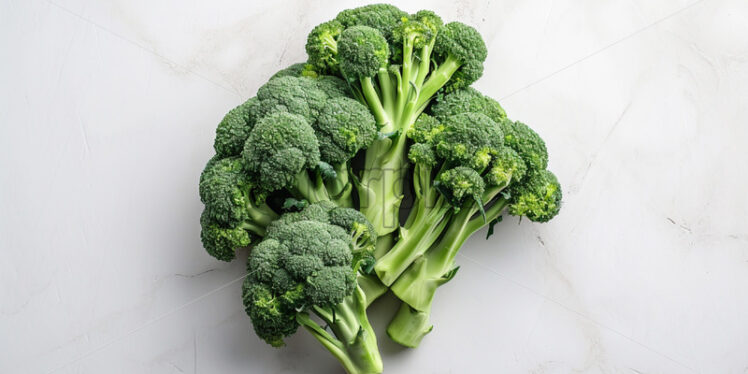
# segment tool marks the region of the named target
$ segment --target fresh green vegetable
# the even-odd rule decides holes
[[[284,337],[294,334],[300,325],[310,333],[341,362],[348,373],[381,373],[382,362],[377,346],[376,337],[366,315],[366,296],[356,282],[356,275],[371,262],[376,235],[371,225],[361,213],[352,209],[338,207],[329,201],[310,205],[298,213],[287,213],[269,226],[266,238],[252,249],[248,262],[248,274],[243,287],[243,301],[258,336],[273,346],[282,346]],[[312,318],[312,313],[327,325],[321,325]]]
[[[473,27],[457,22],[444,23],[438,15],[425,9],[411,15],[389,4],[374,4],[347,10],[313,28],[306,40],[307,61],[278,70],[252,97],[227,113],[216,129],[214,153],[200,177],[200,199],[206,206],[200,219],[202,243],[209,254],[225,262],[234,259],[238,248],[250,247],[244,302],[258,336],[276,347],[301,326],[311,333],[352,373],[379,373],[383,369],[375,337],[364,311],[371,302],[389,290],[403,303],[386,331],[391,339],[414,348],[431,329],[430,316],[436,289],[457,275],[456,255],[469,236],[487,226],[489,235],[505,213],[544,223],[559,213],[562,195],[559,182],[549,170],[546,144],[536,132],[521,122],[510,120],[498,102],[469,86],[481,76],[488,53],[483,39]],[[413,198],[411,207],[400,206],[407,193]]]

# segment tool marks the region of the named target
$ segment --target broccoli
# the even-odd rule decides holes
[[[371,225],[361,213],[352,209],[338,207],[330,203],[310,204],[299,213],[288,213],[271,224],[265,239],[253,248],[248,260],[248,275],[243,286],[243,301],[258,336],[274,347],[282,347],[284,338],[294,333],[301,326],[310,333],[341,362],[348,373],[382,373],[382,363],[374,333],[366,314],[366,296],[356,282],[356,275],[367,267],[377,236]],[[315,315],[326,323],[324,328],[310,316]]]
[[[467,86],[480,77],[487,52],[481,36],[471,27],[455,22],[444,25],[440,17],[431,11],[423,10],[410,15],[388,4],[376,4],[343,11],[333,20],[319,25],[309,34],[306,47],[309,55],[308,64],[325,73],[339,74],[351,84],[353,96],[368,106],[378,123],[380,136],[367,148],[364,165],[358,177],[357,190],[361,203],[361,210],[377,228],[382,238],[396,230],[399,225],[399,213],[407,171],[407,133],[435,95],[441,90],[448,91]]]
[[[548,157],[545,144],[538,134],[521,122],[514,122],[501,115],[495,102],[472,89],[455,91],[446,95],[430,109],[438,118],[423,114],[409,135],[416,142],[411,148],[410,157],[415,166],[413,179],[416,187],[416,204],[404,226],[402,238],[390,251],[379,260],[375,268],[380,278],[404,304],[388,328],[388,333],[392,339],[404,345],[414,347],[431,329],[428,320],[435,289],[453,278],[457,271],[454,261],[457,252],[468,237],[486,225],[494,226],[507,206],[509,214],[523,216],[535,222],[547,222],[560,211],[561,189],[555,176],[546,169]],[[466,168],[480,175],[484,188],[480,190],[474,188],[469,198],[456,199],[453,192],[442,185],[445,164]],[[425,231],[422,226],[431,222],[423,219],[424,215],[442,220],[438,227],[420,238],[409,234],[413,231]],[[447,200],[454,209],[446,213],[434,210],[440,200]],[[466,179],[473,182],[460,182],[462,187],[479,186],[474,179]],[[474,142],[483,138],[495,140],[482,143],[464,143],[466,138]],[[499,123],[494,122],[489,116],[498,119]]]
[[[254,197],[255,189],[252,183],[244,172],[244,163],[240,157],[229,157],[224,159],[214,158],[209,161],[201,176],[199,189],[201,201],[206,205],[201,218],[201,240],[208,253],[220,260],[229,261],[235,257],[235,249],[250,245],[252,235],[261,236],[265,235],[265,228],[278,217],[275,211],[266,204],[257,204]]]
[[[345,10],[310,30],[306,43],[307,60],[277,71],[252,97],[228,112],[218,124],[213,145],[215,152],[200,176],[199,195],[205,206],[200,219],[202,245],[211,256],[224,261],[235,259],[237,248],[250,247],[248,274],[243,291],[244,304],[257,334],[271,345],[278,346],[301,326],[313,334],[352,373],[382,372],[376,339],[364,312],[371,302],[389,290],[402,302],[399,310],[387,328],[388,336],[404,346],[415,347],[433,327],[429,322],[435,290],[457,275],[456,254],[470,235],[487,226],[489,237],[504,213],[546,223],[559,213],[562,197],[560,182],[548,168],[548,154],[544,140],[526,124],[511,120],[497,101],[469,86],[482,75],[488,51],[481,36],[474,28],[459,22],[445,22],[429,9],[410,14],[385,3]],[[411,207],[401,206],[406,193],[413,195]]]

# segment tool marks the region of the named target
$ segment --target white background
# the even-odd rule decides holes
[[[541,225],[506,219],[489,242],[479,233],[463,247],[458,276],[438,292],[432,317],[436,327],[418,350],[401,350],[379,334],[387,373],[745,373],[748,369],[748,6],[744,0],[521,0],[401,2],[404,10],[434,9],[446,20],[461,20],[480,29],[490,50],[485,75],[475,86],[501,101],[511,117],[529,123],[547,140],[553,169],[564,186],[564,210],[554,221]],[[299,332],[279,351],[256,339],[239,300],[243,261],[219,263],[203,252],[199,239],[197,179],[211,153],[214,129],[224,113],[250,96],[274,71],[304,59],[305,37],[314,25],[357,3],[332,0],[325,5],[307,1],[0,0],[0,373],[338,373],[338,364],[307,333]],[[378,327],[386,325],[391,304],[386,302],[372,308]]]

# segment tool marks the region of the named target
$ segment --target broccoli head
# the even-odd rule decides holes
[[[216,130],[216,135],[214,143],[214,148],[217,154],[222,157],[236,156],[240,154],[245,142],[257,119],[259,107],[259,100],[255,97],[248,100],[227,113],[219,124]]]
[[[354,26],[344,30],[341,35],[338,45],[340,69],[343,76],[350,80],[355,80],[375,76],[380,69],[387,66],[389,55],[389,47],[386,39],[379,30],[366,26]]]
[[[535,222],[547,222],[558,214],[561,206],[562,193],[560,185],[555,175],[551,172],[547,170],[533,170],[521,184],[516,184],[511,192],[511,204],[509,208],[509,213],[516,216],[524,216]]]
[[[285,337],[294,333],[299,325],[295,317],[301,310],[330,307],[342,302],[356,288],[355,275],[364,251],[369,251],[376,239],[376,234],[368,236],[365,245],[357,244],[358,240],[370,225],[360,213],[352,209],[340,208],[328,201],[307,205],[302,211],[285,214],[270,224],[264,240],[254,247],[248,260],[248,275],[243,288],[243,299],[246,310],[252,320],[256,333],[272,346],[281,346]]]
[[[335,74],[339,72],[339,68],[337,59],[338,49],[338,39],[344,28],[343,24],[334,19],[323,23],[315,27],[309,34],[307,38],[306,49],[308,56],[308,62],[314,67],[316,71],[326,74]]]
[[[499,123],[504,135],[504,143],[509,147],[515,150],[525,162],[528,169],[535,170],[542,170],[546,169],[548,161],[548,155],[545,143],[541,137],[533,130],[522,122],[505,119]]]
[[[434,53],[438,62],[444,64],[456,64],[460,66],[452,75],[449,81],[444,87],[447,92],[466,87],[474,82],[481,77],[483,70],[483,63],[487,56],[487,49],[481,36],[474,28],[459,22],[452,22],[443,26],[438,32],[434,48]]]
[[[438,178],[434,185],[453,207],[459,207],[466,198],[471,198],[480,205],[481,203],[481,196],[485,189],[485,184],[480,174],[471,168],[461,166],[447,170],[439,174]]]
[[[430,113],[434,116],[440,119],[445,119],[452,115],[469,112],[473,112],[482,113],[498,123],[506,117],[506,113],[496,100],[482,94],[471,86],[463,89],[456,90],[445,95],[437,97],[435,102],[430,106]]]
[[[249,192],[251,185],[244,168],[244,163],[240,157],[230,157],[210,162],[202,174],[199,190],[201,200],[205,205],[205,215],[215,222],[225,225],[235,225],[248,217]]]
[[[204,209],[200,219],[201,227],[201,242],[208,253],[215,258],[224,261],[230,261],[234,259],[236,249],[249,246],[251,242],[250,234],[244,229],[240,227],[225,227],[214,220],[207,214],[208,210]]]
[[[366,106],[351,98],[339,97],[328,101],[322,109],[321,113],[313,126],[317,135],[322,160],[331,164],[339,164],[345,162],[354,157],[358,151],[367,147],[376,138],[377,132],[375,119]]]
[[[500,126],[488,117],[480,113],[463,113],[448,117],[444,122],[444,129],[436,134],[433,139],[436,154],[443,159],[479,170],[484,169],[490,163],[492,155],[496,153],[503,146],[503,136]]]
[[[248,169],[256,177],[257,183],[264,191],[269,192],[293,186],[299,173],[315,167],[320,160],[319,145],[313,129],[303,116],[280,111],[273,113],[261,119],[250,134],[242,154]]]
[[[374,4],[346,10],[339,13],[335,19],[346,28],[357,26],[367,26],[377,30],[388,40],[391,40],[393,31],[403,17],[408,17],[407,13],[392,5],[386,4]]]

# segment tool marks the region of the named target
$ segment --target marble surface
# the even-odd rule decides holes
[[[512,117],[530,123],[548,141],[551,165],[565,188],[563,212],[545,226],[506,219],[491,242],[472,237],[458,259],[462,271],[438,293],[433,316],[436,327],[419,350],[402,350],[379,335],[388,373],[748,373],[748,4],[743,0],[496,0],[398,1],[405,10],[434,9],[448,20],[458,19],[478,27],[490,48],[485,76],[475,86],[500,100]],[[303,59],[305,36],[312,26],[359,2],[282,0],[269,2],[220,0],[210,2],[163,0],[0,0],[0,373],[339,373],[338,365],[307,333],[296,334],[281,351],[257,340],[239,300],[243,263],[219,263],[203,253],[199,240],[197,178],[211,150],[214,128],[225,112],[252,94],[275,70]],[[393,303],[385,301],[374,306],[374,324],[385,325]]]

